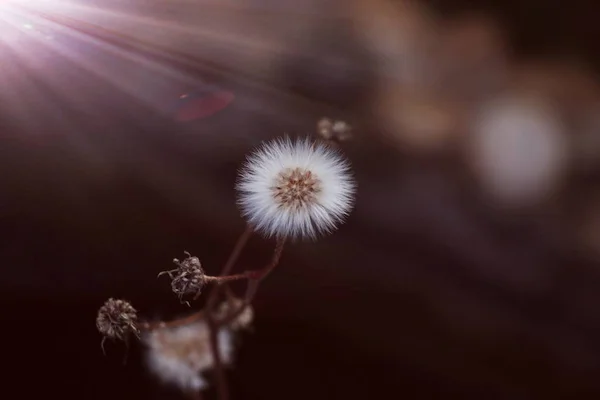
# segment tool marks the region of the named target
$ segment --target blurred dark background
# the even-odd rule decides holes
[[[355,211],[338,232],[315,243],[297,243],[286,248],[280,267],[263,285],[255,303],[255,332],[244,335],[230,380],[233,399],[376,399],[381,398],[592,399],[600,395],[600,233],[599,174],[600,136],[598,74],[600,70],[600,6],[592,1],[434,1],[423,3],[382,0],[231,0],[225,1],[101,0],[89,1],[33,0],[0,4],[0,189],[2,337],[5,391],[24,398],[137,399],[181,398],[146,373],[139,345],[127,349],[120,343],[109,343],[104,357],[94,322],[97,310],[107,297],[126,297],[147,317],[169,319],[187,311],[155,276],[186,250],[199,257],[208,272],[216,274],[245,226],[235,207],[234,179],[245,154],[264,139],[282,135],[316,135],[316,121],[325,116],[352,124],[354,139],[341,145],[353,164],[360,188]],[[273,243],[253,237],[237,268],[257,268],[268,260]]]

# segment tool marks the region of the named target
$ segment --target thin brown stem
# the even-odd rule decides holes
[[[225,276],[230,274],[241,253],[243,249],[247,243],[253,232],[252,228],[248,225],[245,230],[240,237],[237,242],[222,270],[219,276]],[[222,285],[218,285],[210,292],[206,305],[206,310],[212,310],[217,302],[220,291],[220,286]]]
[[[261,280],[267,277],[275,268],[278,265],[282,255],[285,243],[285,238],[280,238],[277,242],[271,261],[266,267],[261,270],[257,271],[252,271],[249,273],[251,279]]]
[[[238,274],[222,276],[204,276],[205,282],[208,283],[216,283],[217,285],[240,280],[248,279],[248,275],[252,273],[252,271],[246,271],[246,272]]]
[[[214,363],[215,380],[216,382],[218,396],[219,400],[228,400],[229,396],[227,381],[218,343],[218,338],[219,328],[213,318],[212,313],[208,312],[207,315],[207,323],[209,327],[210,337],[210,345]]]
[[[210,333],[210,346],[214,361],[214,367],[216,382],[218,396],[220,400],[227,400],[229,396],[226,375],[222,363],[221,356],[218,345],[218,327],[213,317],[213,310],[218,299],[222,283],[227,281],[218,282],[209,295],[205,308],[207,318],[206,318]],[[224,277],[230,274],[243,249],[248,241],[253,231],[248,225],[247,228],[238,240],[229,258],[222,269],[220,276]]]
[[[262,269],[257,271],[250,271],[247,273],[248,277],[248,283],[242,304],[231,314],[218,321],[218,327],[226,326],[239,317],[250,304],[251,304],[260,284],[275,268],[278,265],[282,255],[285,243],[285,239],[283,238],[278,240],[270,263]]]
[[[222,326],[224,326],[223,321],[215,321],[212,309],[207,306],[206,310],[207,316],[207,320],[210,330],[210,336],[211,350],[214,358],[215,366],[215,373],[217,385],[217,391],[219,400],[228,400],[229,396],[225,372],[222,363],[218,346],[218,333]],[[280,261],[285,241],[284,239],[280,239],[277,243],[270,263],[262,269],[257,271],[250,271],[243,274],[248,280],[248,283],[243,304],[239,309],[234,312],[233,319],[224,318],[230,322],[237,318],[252,301],[258,288],[259,283],[270,274]],[[218,288],[218,286],[213,289],[213,294]]]
[[[245,310],[251,303],[258,289],[259,283],[260,285],[260,280],[250,280],[247,287],[243,302],[234,312],[218,322],[218,327],[226,326],[238,318]]]

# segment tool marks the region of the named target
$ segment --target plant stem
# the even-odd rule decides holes
[[[213,317],[212,313],[208,312],[206,320],[209,328],[210,338],[210,346],[214,362],[215,382],[216,380],[217,391],[219,400],[228,400],[229,396],[227,381],[227,379],[221,358],[220,350],[218,344],[218,337],[219,329]]]
[[[187,316],[169,321],[165,321],[151,322],[147,321],[139,324],[138,328],[142,330],[149,330],[181,326],[200,320],[204,317],[204,309]],[[231,272],[243,249],[247,243],[253,231],[250,227],[247,227],[240,237],[238,239],[227,261],[222,268],[220,275],[225,276]],[[218,297],[218,289],[222,284],[218,284],[210,293],[208,303],[212,302],[211,306],[213,307]],[[217,277],[209,277],[212,278],[219,278]]]
[[[252,271],[248,274],[255,276],[250,276],[251,279],[263,280],[265,278],[270,274],[279,263],[282,255],[285,243],[285,238],[278,238],[275,249],[270,263],[266,267],[261,270],[257,271]]]
[[[209,327],[210,337],[210,345],[215,367],[214,367],[216,382],[218,396],[220,400],[227,400],[229,396],[226,377],[222,362],[218,344],[218,327],[213,318],[213,310],[218,299],[222,281],[214,287],[210,293],[205,307],[207,323]],[[248,225],[245,230],[238,240],[222,270],[220,276],[223,277],[230,274],[243,249],[247,243],[253,231]]]
[[[242,234],[238,240],[227,261],[221,271],[220,276],[225,276],[230,274],[241,253],[241,252],[247,243],[253,232],[251,227],[247,226],[245,230]],[[218,298],[220,291],[220,283],[210,292],[205,308],[208,310],[212,310],[214,307]]]
[[[238,274],[229,275],[253,231],[248,227],[238,240],[219,276],[207,276],[207,281],[216,283],[209,294],[205,308],[188,316],[170,321],[150,322],[143,322],[137,327],[141,330],[149,330],[181,326],[197,321],[204,317],[208,325],[210,334],[210,345],[213,358],[217,390],[219,400],[228,400],[229,394],[225,372],[218,344],[218,334],[220,329],[235,320],[251,303],[258,289],[259,285],[278,265],[284,250],[285,238],[278,239],[270,262],[261,269],[248,271]],[[247,286],[242,305],[231,314],[218,321],[215,318],[213,311],[216,304],[221,287],[231,281],[242,280],[248,280]]]
[[[270,263],[262,269],[257,271],[250,271],[245,275],[248,275],[248,283],[242,304],[231,314],[225,317],[220,321],[218,321],[218,327],[226,326],[229,324],[242,314],[247,307],[251,304],[260,284],[275,268],[278,265],[282,255],[285,243],[285,239],[279,239],[277,243]]]
[[[270,263],[262,269],[257,271],[249,271],[243,274],[248,280],[248,283],[243,304],[230,316],[224,319],[230,322],[239,316],[252,301],[257,291],[260,282],[269,275],[278,264],[281,258],[285,242],[285,239],[279,239],[276,246]],[[217,391],[219,400],[228,400],[229,395],[225,373],[222,363],[218,346],[218,333],[221,328],[227,325],[222,323],[225,320],[215,321],[212,309],[208,308],[206,310],[207,321],[210,331],[210,339],[211,349],[215,365],[214,369],[217,383]],[[219,287],[217,285],[213,292]]]

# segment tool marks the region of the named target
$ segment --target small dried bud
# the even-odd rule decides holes
[[[332,120],[328,118],[323,118],[317,122],[317,133],[322,137],[327,140],[329,140],[333,138],[333,126],[334,124]]]
[[[352,127],[346,122],[339,120],[333,121],[328,118],[323,118],[317,122],[317,132],[323,139],[327,140],[344,141],[348,140],[352,138]]]
[[[201,294],[201,290],[206,282],[206,278],[200,262],[198,258],[193,256],[189,253],[185,252],[187,257],[182,261],[175,259],[172,261],[179,267],[173,270],[161,272],[158,276],[166,274],[172,279],[171,286],[172,290],[179,298],[181,302],[184,295],[194,294],[194,300]]]
[[[109,298],[99,310],[96,321],[97,330],[104,336],[102,346],[106,338],[123,340],[126,341],[131,333],[139,337],[139,331],[136,326],[137,320],[137,312],[130,303],[124,300]]]
[[[351,139],[352,135],[352,126],[347,123],[343,121],[336,121],[333,125],[332,130],[334,134],[336,139],[339,141],[345,141]]]
[[[234,331],[246,329],[250,328],[254,318],[254,311],[251,305],[247,305],[244,309],[234,320],[229,323],[229,327]],[[239,312],[240,308],[244,306],[244,301],[240,299],[229,299],[229,300],[222,302],[217,309],[217,316],[220,320],[224,320]]]

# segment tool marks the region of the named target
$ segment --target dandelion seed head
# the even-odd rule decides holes
[[[165,384],[170,384],[184,391],[205,389],[209,384],[201,374],[213,368],[214,364],[210,344],[210,331],[206,322],[203,320],[183,326],[156,329],[144,335],[144,342],[147,347],[146,361],[149,369],[157,378]],[[218,346],[222,361],[226,366],[232,362],[234,348],[233,343],[233,336],[228,329],[221,329],[218,334]]]
[[[242,214],[253,228],[269,237],[314,238],[319,235],[333,231],[349,213],[353,207],[356,184],[350,172],[350,164],[337,150],[321,142],[314,142],[309,139],[300,139],[293,141],[287,137],[265,143],[249,156],[240,173],[236,187],[238,194],[238,201]]]

